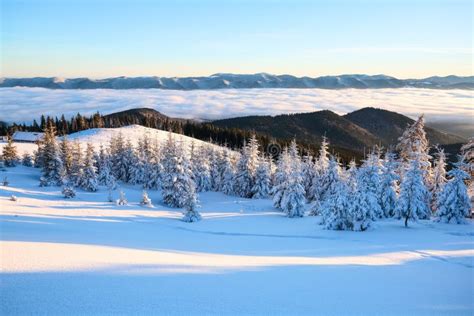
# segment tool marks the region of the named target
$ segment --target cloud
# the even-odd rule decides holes
[[[340,114],[344,114],[361,108],[371,106],[398,112],[414,118],[423,113],[430,122],[450,122],[454,124],[471,124],[474,116],[472,91],[460,90],[436,90],[409,88],[397,89],[349,89],[335,90],[313,89],[239,89],[182,91],[151,89],[123,90],[54,90],[39,88],[0,88],[0,120],[11,122],[28,122],[38,118],[42,114],[56,116],[64,114],[68,117],[78,113],[89,115],[97,111],[105,114],[133,108],[144,107],[153,108],[169,116],[202,119],[214,119],[250,115],[274,115],[284,113],[307,112],[328,109]]]

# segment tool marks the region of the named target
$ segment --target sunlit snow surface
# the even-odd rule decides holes
[[[169,116],[204,119],[214,119],[248,115],[305,112],[327,109],[343,114],[368,106],[377,107],[405,114],[413,118],[424,113],[429,121],[471,122],[474,114],[473,103],[473,92],[468,90],[437,90],[410,88],[390,89],[345,89],[337,90],[315,89],[236,89],[183,91],[152,89],[122,90],[53,90],[41,88],[0,88],[1,121],[20,121],[36,119],[43,113],[47,115],[74,115],[78,112],[89,115],[99,111],[105,114],[137,107],[151,107]]]
[[[365,232],[344,232],[323,230],[317,217],[290,219],[273,208],[270,200],[248,200],[211,192],[199,194],[203,221],[195,223],[181,223],[181,210],[164,207],[158,190],[148,192],[156,208],[144,208],[138,205],[141,194],[139,186],[122,185],[130,205],[119,207],[107,202],[107,191],[104,187],[94,193],[79,191],[73,200],[62,199],[59,188],[42,188],[38,187],[39,169],[16,167],[0,173],[0,178],[7,176],[10,182],[8,187],[0,186],[0,315],[34,314],[61,315],[89,314],[235,315],[317,315],[321,314],[358,315],[472,315],[474,311],[474,224],[471,220],[468,225],[450,225],[421,221],[404,229],[402,221],[384,220],[377,222],[375,229]],[[19,198],[16,202],[8,200],[12,193]]]

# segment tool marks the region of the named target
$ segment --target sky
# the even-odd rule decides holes
[[[44,76],[101,78],[119,76],[204,76],[216,73],[258,73],[287,74],[312,77],[348,73],[385,74],[403,78],[420,78],[435,75],[473,75],[473,0],[351,1],[347,0],[321,1],[202,1],[88,0],[1,0],[0,76],[5,77],[23,77]]]

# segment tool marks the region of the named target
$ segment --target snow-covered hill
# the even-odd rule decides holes
[[[93,144],[96,148],[97,151],[102,143],[106,147],[109,143],[111,138],[120,134],[122,134],[124,139],[129,139],[134,146],[136,146],[139,139],[144,135],[148,135],[151,140],[157,139],[162,144],[169,136],[169,132],[161,130],[149,128],[138,125],[131,125],[119,128],[102,128],[90,129],[71,134],[67,136],[68,140],[80,143],[82,148],[86,147],[87,143]],[[171,133],[173,137],[183,142],[184,146],[189,147],[193,142],[196,146],[200,146],[204,144],[221,148],[220,146],[215,145],[190,137],[175,133]],[[37,149],[37,145],[33,143],[15,143],[17,150],[20,155],[26,152],[32,154]],[[6,143],[0,143],[0,149],[4,147]]]

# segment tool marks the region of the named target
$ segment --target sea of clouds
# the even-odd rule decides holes
[[[105,114],[133,108],[144,107],[153,108],[169,116],[207,120],[252,115],[273,115],[285,113],[308,112],[329,109],[341,115],[364,107],[376,107],[398,112],[414,118],[423,113],[428,121],[451,131],[456,131],[460,134],[473,134],[474,102],[474,92],[466,90],[437,90],[410,88],[396,89],[349,89],[335,90],[313,89],[237,89],[180,91],[176,90],[143,89],[125,90],[55,90],[40,88],[0,88],[0,120],[10,122],[29,122],[43,114],[57,116],[64,114],[68,117],[77,113],[89,115],[98,111]]]

